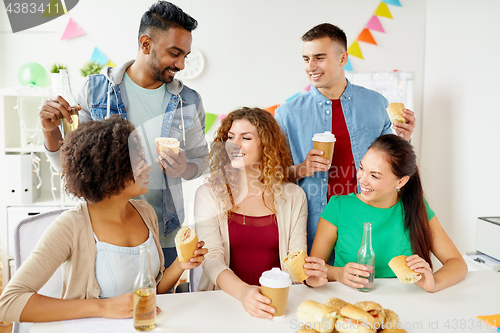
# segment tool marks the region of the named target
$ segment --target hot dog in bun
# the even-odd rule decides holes
[[[375,320],[381,324],[384,320],[384,316],[383,307],[379,304],[375,302],[367,301],[363,301],[353,304],[356,306],[372,315]]]
[[[393,258],[389,261],[388,265],[397,276],[401,283],[405,284],[418,282],[422,278],[422,274],[417,273],[410,268],[407,264],[406,257],[408,256],[402,255]]]
[[[337,319],[337,322],[335,327],[339,333],[372,333],[376,332],[377,322],[373,316],[358,307],[351,304],[346,304],[340,311],[340,318]]]
[[[334,331],[335,325],[336,313],[329,307],[325,305],[311,300],[307,300],[300,305],[297,310],[297,317],[299,321],[305,326],[303,329],[313,329],[318,332],[323,333],[330,333]]]
[[[190,259],[195,256],[194,252],[197,248],[198,238],[195,231],[193,227],[182,227],[178,232],[175,238],[176,250],[177,250],[178,258],[180,262],[189,262]]]
[[[406,119],[402,116],[404,108],[405,108],[403,103],[390,103],[387,109],[386,110],[389,116],[390,120],[393,124],[396,122],[406,123]]]
[[[301,249],[296,249],[296,250],[288,254],[283,261],[283,265],[284,269],[288,272],[293,281],[297,282],[301,282],[309,278],[304,267],[306,255],[305,251]]]

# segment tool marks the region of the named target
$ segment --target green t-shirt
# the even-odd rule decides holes
[[[321,217],[337,227],[337,241],[335,245],[335,259],[334,266],[343,267],[348,263],[357,261],[357,253],[361,245],[364,223],[369,221],[372,225],[372,246],[375,253],[375,278],[396,277],[387,263],[394,257],[400,255],[413,255],[408,233],[404,227],[404,209],[401,201],[389,208],[378,208],[370,206],[357,198],[355,193],[342,196],[332,196]],[[425,201],[428,219],[432,219],[436,215]]]

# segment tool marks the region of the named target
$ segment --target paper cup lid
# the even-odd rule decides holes
[[[261,277],[259,278],[259,282],[261,286],[265,286],[271,288],[285,288],[291,286],[292,282],[288,273],[280,270],[282,269],[275,267],[268,271],[263,272]]]
[[[315,133],[312,139],[313,141],[322,142],[335,142],[336,140],[335,135],[328,131],[323,132],[325,133]]]

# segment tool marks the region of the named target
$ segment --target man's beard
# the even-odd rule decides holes
[[[158,65],[159,61],[156,53],[154,49],[153,49],[151,53],[151,58],[149,62],[147,63],[152,75],[155,80],[165,83],[170,83],[173,81],[173,77],[172,77],[168,75],[166,77],[165,73],[169,69],[174,72],[176,72],[179,70],[176,68],[168,68],[168,67],[162,70],[160,69]]]

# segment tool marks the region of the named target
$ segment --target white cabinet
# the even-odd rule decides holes
[[[60,175],[51,168],[43,149],[43,137],[40,125],[38,112],[43,101],[50,98],[50,89],[20,87],[0,89],[0,176],[1,180],[0,201],[0,223],[2,271],[2,282],[4,288],[10,277],[9,270],[10,262],[13,258],[13,245],[12,238],[15,226],[23,219],[36,214],[68,207],[74,206],[75,202],[68,199],[63,190],[61,184]]]

